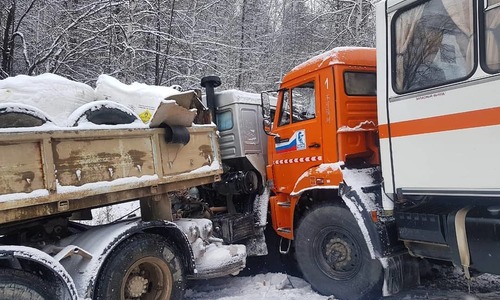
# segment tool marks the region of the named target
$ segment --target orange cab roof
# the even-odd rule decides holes
[[[376,53],[375,48],[349,47],[338,47],[340,48],[335,48],[312,58],[294,68],[283,77],[283,82],[290,80],[311,72],[337,64],[341,64],[359,66],[363,66],[376,67]]]

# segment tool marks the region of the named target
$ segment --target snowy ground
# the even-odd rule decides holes
[[[285,300],[283,299],[294,300],[320,300],[335,299],[331,297],[322,296],[314,292],[308,283],[299,278],[279,273],[268,273],[251,276],[235,277],[230,277],[194,282],[192,287],[186,291],[186,299],[198,299],[209,300],[213,299],[238,300],[254,299]]]
[[[191,282],[190,286],[186,293],[186,299],[191,300],[200,299],[249,300],[266,299],[293,300],[297,299],[306,300],[332,300],[337,298],[332,296],[328,297],[320,295],[313,291],[308,283],[298,277],[281,273],[265,273],[255,275],[228,277],[202,281]],[[460,272],[451,267],[441,266],[432,266],[427,275],[423,278],[420,286],[391,297],[387,297],[383,300],[415,300],[426,299],[437,300],[446,299],[455,300],[500,299],[500,276],[482,275],[475,278],[470,282],[470,294],[468,283]],[[256,271],[262,270],[261,266],[257,266]],[[248,275],[248,269],[243,273]]]
[[[301,278],[300,272],[294,266],[293,256],[285,257],[276,253],[266,257],[247,257],[247,267],[237,277],[226,277],[209,280],[194,281],[190,282],[186,294],[186,300],[202,299],[207,300],[213,299],[236,300],[258,300],[262,299],[277,300],[334,300],[333,296],[322,296],[313,291],[308,283]],[[450,266],[428,264],[422,277],[421,284],[413,289],[402,292],[397,295],[385,298],[384,300],[418,300],[422,299],[439,300],[443,299],[458,300],[495,300],[500,299],[500,276],[486,274],[475,276],[469,283],[464,277],[462,272]],[[131,202],[113,206],[113,210],[102,208],[94,211],[94,220],[86,223],[93,224],[112,221],[125,216],[130,213],[140,214],[138,202]],[[277,245],[271,244],[271,249],[277,249]],[[273,243],[272,239],[267,241]]]

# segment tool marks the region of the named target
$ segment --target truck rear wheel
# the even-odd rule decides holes
[[[14,299],[19,300],[46,300],[53,299],[53,296],[49,290],[50,284],[38,277],[26,271],[14,269],[0,269],[0,300],[10,300]]]
[[[103,266],[102,272],[98,278],[96,288],[94,295],[94,299],[111,300],[111,299],[122,300],[135,299],[148,300],[152,299],[156,300],[179,299],[183,298],[185,284],[184,269],[180,258],[177,254],[175,248],[166,241],[163,237],[153,234],[141,234],[131,238],[118,246],[106,261],[107,261]]]
[[[295,246],[298,264],[305,278],[315,290],[325,295],[333,295],[342,299],[379,299],[381,295],[383,275],[383,270],[379,261],[371,258],[362,233],[355,219],[348,209],[337,206],[331,205],[327,206],[321,206],[313,210],[303,218],[296,232]]]

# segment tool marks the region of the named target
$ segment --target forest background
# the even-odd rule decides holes
[[[109,74],[129,84],[134,81],[158,85],[180,85],[186,88],[198,88],[202,77],[209,75],[217,75],[221,77],[224,89],[233,88],[253,92],[276,88],[283,75],[296,65],[315,55],[338,46],[375,46],[375,27],[374,4],[378,0],[124,0],[0,0],[0,79],[21,74],[34,75],[48,72],[93,85],[100,74]]]

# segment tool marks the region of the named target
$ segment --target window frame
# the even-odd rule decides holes
[[[300,123],[317,119],[318,112],[317,109],[318,105],[317,98],[318,91],[317,90],[317,81],[316,76],[307,80],[301,80],[301,83],[293,86],[280,89],[280,99],[279,97],[280,109],[279,114],[277,120],[276,118],[277,123],[277,127],[281,127]],[[314,94],[314,104],[315,110],[313,118],[304,119],[302,120],[298,120],[293,116],[294,110],[294,103],[293,90],[297,88],[301,88],[304,84],[312,83],[312,87]],[[284,111],[283,109],[284,97],[285,92],[286,94],[287,92],[290,105],[289,108],[289,118],[290,118],[288,123],[281,123],[282,118]]]
[[[281,127],[292,124],[292,119],[291,115],[292,111],[291,102],[290,89],[286,88],[284,88],[280,90],[280,95],[279,99],[280,103],[279,108],[280,110],[278,115],[277,113],[278,119],[276,120],[277,122],[277,127]],[[284,101],[285,93],[288,94],[288,102],[290,103],[288,112],[289,114],[289,122],[287,123],[281,123],[284,111],[283,107]]]
[[[343,76],[344,93],[348,96],[357,97],[370,97],[377,96],[377,89],[375,90],[375,94],[349,94],[347,90],[346,77],[345,77],[347,73],[360,73],[371,74],[375,76],[375,89],[376,87],[377,79],[377,75],[376,71],[371,71],[351,70],[346,70],[343,72]]]
[[[397,51],[396,48],[396,22],[401,15],[406,12],[420,5],[424,5],[432,0],[420,0],[411,3],[400,8],[395,12],[391,20],[389,29],[390,35],[390,43],[388,53],[390,53],[391,69],[390,68],[391,78],[391,82],[390,84],[394,93],[398,95],[404,95],[419,92],[424,92],[428,90],[468,80],[476,73],[478,66],[478,51],[479,53],[478,44],[479,33],[478,26],[478,13],[477,0],[472,0],[473,28],[473,64],[469,73],[465,76],[451,80],[419,88],[409,89],[405,91],[401,91],[397,89],[396,82]]]
[[[291,101],[291,114],[292,112],[291,119],[291,124],[294,124],[312,120],[316,119],[317,113],[317,98],[316,81],[315,79],[311,79],[289,89],[290,93]],[[312,88],[314,95],[314,117],[312,118],[305,119],[299,120],[295,120],[294,115],[295,110],[294,109],[294,103],[293,90],[299,88],[308,88],[306,87],[302,87],[302,86],[310,83],[312,83]]]
[[[233,113],[232,109],[227,109],[216,113],[216,120],[217,130],[221,132],[223,132],[231,130],[234,128],[234,122]],[[232,127],[223,129],[219,128],[219,124],[220,124],[218,117],[219,115],[226,114],[224,113],[228,113],[230,114],[231,126]]]
[[[486,20],[487,4],[487,0],[479,0],[479,6],[477,10],[477,14],[479,19],[479,43],[480,61],[481,69],[485,72],[492,75],[499,74],[500,72],[500,66],[498,70],[491,69],[487,66],[486,59]],[[498,4],[493,5],[490,9],[500,9],[500,3],[496,3]]]

